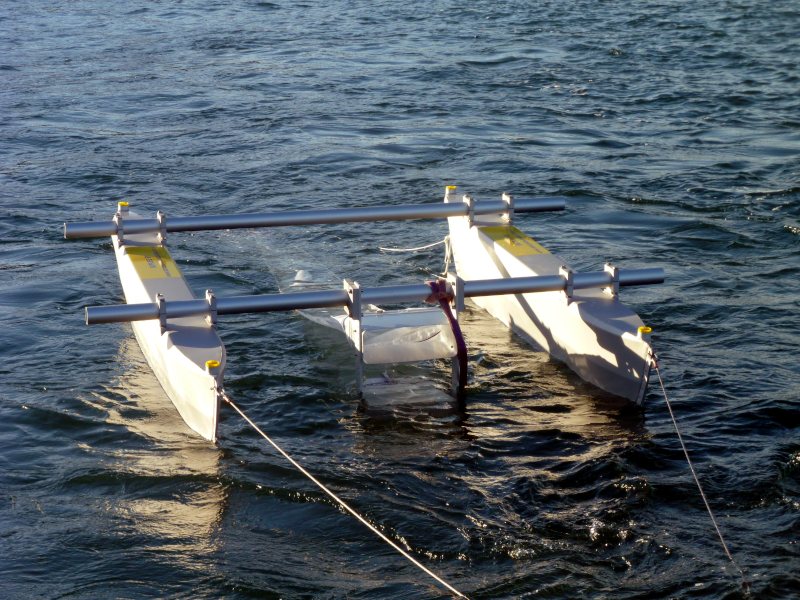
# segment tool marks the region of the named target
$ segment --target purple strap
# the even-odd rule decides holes
[[[426,284],[431,288],[432,294],[425,301],[431,303],[439,302],[444,313],[450,325],[456,340],[458,365],[459,365],[459,372],[458,391],[460,392],[465,390],[467,382],[468,370],[468,358],[466,345],[459,325],[450,308],[451,295],[447,293],[447,285],[445,280],[441,279],[435,281],[427,281]]]

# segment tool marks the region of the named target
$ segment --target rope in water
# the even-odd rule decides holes
[[[293,459],[267,435],[221,390],[221,397],[237,411],[256,431],[301,472],[352,515],[416,566],[458,597],[467,597],[423,565],[386,536],[353,509]],[[746,592],[749,588],[743,572],[734,559],[728,548],[705,494],[683,440],[668,397],[656,358],[655,354],[651,352],[652,363],[655,367],[665,400],[680,443],[691,472],[727,557],[740,574],[742,578],[742,585]]]
[[[231,400],[223,390],[220,390],[221,397],[229,404],[265,439],[293,465],[340,505],[401,554],[427,574],[458,597],[466,598],[466,596],[439,577],[415,559],[360,515],[294,460],[241,411],[237,405]]]
[[[413,248],[391,248],[379,247],[378,246],[379,250],[390,252],[407,252],[421,250],[430,248],[447,242],[447,237],[443,240],[427,245],[419,247]]]
[[[655,354],[651,352],[651,356],[652,362],[655,367],[665,400],[680,443],[692,474],[709,515],[715,528],[725,553],[733,565],[741,575],[743,588],[747,590],[749,586],[745,579],[743,571],[737,564],[729,550],[709,504],[683,440],[668,397],[659,369]]]
[[[440,276],[446,276],[449,270],[449,266],[453,258],[452,245],[450,242],[450,236],[446,236],[443,240],[424,246],[413,248],[392,248],[378,247],[379,250],[386,252],[411,252],[426,249],[437,246],[441,244],[445,244],[445,255],[444,270]],[[435,276],[436,274],[424,268],[422,269]]]

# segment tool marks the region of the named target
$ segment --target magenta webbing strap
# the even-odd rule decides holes
[[[441,279],[437,281],[427,281],[426,284],[431,288],[432,294],[425,301],[431,303],[439,302],[444,313],[450,325],[456,340],[457,352],[457,358],[459,366],[459,376],[458,387],[460,392],[466,388],[468,371],[468,359],[466,345],[460,327],[451,310],[450,303],[452,296],[447,293],[446,281]]]

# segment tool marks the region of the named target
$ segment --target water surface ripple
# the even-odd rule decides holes
[[[175,215],[436,202],[450,183],[482,200],[501,194],[568,196],[567,212],[519,217],[519,226],[578,270],[598,270],[607,259],[627,268],[664,266],[667,285],[623,291],[623,297],[653,329],[666,383],[703,484],[732,550],[758,598],[800,597],[800,370],[797,366],[800,257],[800,10],[789,0],[489,2],[285,1],[188,2],[8,0],[0,5],[0,586],[3,598],[446,598],[444,593],[275,455],[236,415],[226,409],[218,448],[201,441],[184,426],[144,361],[128,325],[84,326],[82,307],[123,301],[109,241],[61,239],[61,222],[107,219],[122,199],[144,214]],[[466,407],[399,405],[364,407],[348,392],[352,374],[345,342],[294,314],[230,317],[220,325],[229,354],[227,388],[245,410],[309,469],[386,533],[472,598],[742,598],[739,583],[725,559],[681,453],[663,399],[651,388],[644,413],[620,407],[474,309],[464,322],[473,365]],[[380,253],[378,246],[416,247],[445,237],[443,221],[170,235],[170,249],[196,292],[238,295],[278,291],[273,271],[311,260],[367,286],[416,282],[441,267],[441,248],[400,255]],[[448,365],[436,363],[420,371],[445,386]],[[410,367],[394,370],[398,378],[420,373]]]

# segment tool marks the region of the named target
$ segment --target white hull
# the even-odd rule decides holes
[[[163,388],[188,426],[207,440],[216,441],[220,402],[217,388],[221,387],[226,359],[225,349],[215,329],[202,317],[169,320],[167,331],[162,334],[159,321],[141,321],[132,323],[134,334],[145,357]],[[124,245],[120,246],[116,236],[112,236],[121,281],[127,304],[154,302],[156,294],[160,293],[168,300],[187,300],[196,299],[165,246],[159,246],[156,234],[124,236]],[[207,361],[218,361],[220,366],[209,371],[206,366]],[[125,216],[125,221],[136,219],[138,215],[131,213]]]
[[[646,392],[650,369],[649,354],[649,335],[640,335],[639,330],[644,324],[635,313],[615,298],[598,289],[575,291],[569,305],[563,300],[561,292],[536,293],[472,298],[473,302],[497,318],[530,343],[543,349],[564,362],[582,378],[604,390],[640,405]],[[477,217],[471,227],[466,217],[449,218],[450,236],[458,275],[466,281],[473,280],[558,274],[563,262],[499,216]]]

